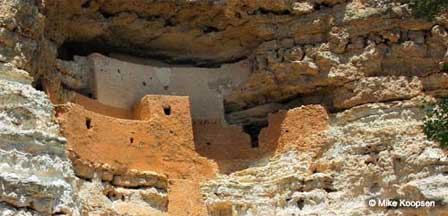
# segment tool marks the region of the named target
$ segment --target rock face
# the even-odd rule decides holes
[[[1,32],[0,91],[0,215],[51,215],[55,214],[80,215],[80,203],[77,197],[76,180],[70,160],[66,157],[65,150],[66,139],[59,135],[59,127],[56,123],[53,115],[52,104],[44,93],[35,89],[30,85],[32,80],[28,73],[33,70],[37,70],[37,66],[33,65],[33,59],[38,58],[38,41],[42,39],[43,33],[43,18],[36,5],[26,1],[2,1],[0,20]]]
[[[203,185],[202,189],[205,194],[210,215],[321,215],[366,215],[399,214],[445,215],[447,211],[446,206],[447,177],[446,172],[448,168],[446,150],[441,150],[437,144],[426,140],[420,129],[422,112],[418,106],[421,99],[408,101],[364,105],[330,116],[331,125],[323,137],[326,144],[321,146],[323,154],[313,154],[309,151],[298,151],[291,150],[273,157],[266,165],[247,169],[220,177]],[[436,201],[436,208],[420,209],[399,208],[395,209],[371,208],[366,204],[369,199],[395,199]]]
[[[448,11],[441,11],[433,20],[417,19],[407,0],[280,0],[276,1],[260,0],[107,0],[0,0],[0,215],[214,215],[218,216],[253,215],[448,215],[448,151],[426,138],[422,131],[423,118],[422,101],[448,96]],[[428,201],[436,203],[433,207],[416,208],[379,206],[378,200]],[[127,64],[120,76],[108,76],[107,70],[113,70]],[[147,86],[153,74],[157,76],[157,86]],[[103,56],[92,68],[90,56]],[[172,96],[164,95],[166,82]]]

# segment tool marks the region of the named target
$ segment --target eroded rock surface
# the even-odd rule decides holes
[[[0,20],[1,36],[0,107],[0,211],[2,215],[49,215],[56,214],[79,215],[80,204],[77,198],[76,180],[70,160],[65,156],[65,147],[66,141],[59,133],[59,128],[54,119],[52,105],[44,93],[35,89],[30,85],[32,79],[29,75],[30,71],[36,68],[32,61],[39,57],[37,43],[43,34],[43,16],[38,10],[37,6],[30,2],[24,1],[2,1]]]
[[[448,167],[447,150],[426,139],[421,128],[424,114],[420,108],[423,98],[447,96],[448,13],[444,10],[432,20],[416,19],[407,1],[391,0],[307,0],[303,1],[233,0],[208,1],[196,0],[45,0],[0,0],[0,215],[230,215],[447,215]],[[93,76],[86,57],[94,53],[137,64],[144,74],[146,63],[125,56],[159,60],[171,68],[188,65],[188,70],[207,71],[230,64],[250,63],[243,80],[225,89],[226,93],[218,102],[227,125],[223,126],[212,119],[191,119],[190,107],[208,108],[176,99],[162,105],[163,99],[147,100],[147,105],[131,110],[100,103],[90,89],[100,77]],[[392,208],[368,207],[367,199],[434,200],[438,206],[431,208]],[[57,105],[60,126],[55,122],[52,102]],[[206,87],[195,93],[210,95]],[[144,78],[137,83],[148,84]],[[173,95],[188,95],[181,91]],[[141,96],[151,92],[141,91]]]
[[[424,215],[428,214],[443,215],[446,210],[446,172],[448,168],[446,151],[439,148],[437,143],[427,141],[421,130],[422,110],[418,107],[420,99],[398,102],[371,104],[357,107],[331,116],[331,125],[325,134],[324,153],[313,158],[310,151],[289,151],[272,158],[269,163],[263,166],[246,169],[208,182],[202,187],[210,215],[289,215],[293,214],[308,215],[322,214],[327,215],[351,215],[355,214],[368,215],[411,214],[418,212]],[[432,200],[439,204],[434,208],[426,209],[416,209],[400,208],[396,209],[374,208],[367,206],[366,201],[373,198],[416,200]]]

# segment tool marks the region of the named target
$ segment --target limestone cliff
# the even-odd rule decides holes
[[[427,139],[422,130],[424,114],[421,108],[423,101],[448,96],[448,11],[442,9],[431,19],[416,17],[416,9],[405,0],[81,0],[0,0],[0,215],[297,215],[448,215],[448,150]],[[435,207],[419,208],[368,206],[371,200],[435,201]]]

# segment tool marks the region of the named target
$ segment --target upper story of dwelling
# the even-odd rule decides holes
[[[194,67],[186,65],[170,65],[157,61],[115,54],[110,57],[95,53],[85,57],[76,56],[73,61],[66,61],[58,60],[59,69],[64,72],[63,83],[70,89],[78,91],[88,95],[103,104],[119,108],[131,110],[145,95],[166,95],[189,96],[191,101],[192,115],[193,120],[205,120],[214,121],[221,124],[225,124],[224,115],[224,97],[234,89],[246,82],[251,72],[250,64],[246,61],[242,61],[232,64],[224,64],[217,68]]]

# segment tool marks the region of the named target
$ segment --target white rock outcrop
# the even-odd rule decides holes
[[[7,212],[24,212],[31,212],[38,212],[44,215],[60,213],[79,215],[75,192],[75,178],[71,163],[65,155],[65,139],[59,136],[59,128],[53,118],[52,105],[44,93],[34,89],[31,85],[13,81],[13,76],[8,80],[0,80],[0,202],[5,208],[6,215],[11,215]]]
[[[278,156],[265,165],[240,171],[229,175],[224,175],[213,181],[208,182],[202,186],[210,215],[369,215],[405,215],[420,212],[424,215],[439,215],[443,212],[447,212],[448,174],[448,166],[446,152],[440,148],[438,143],[428,141],[422,131],[422,118],[424,114],[420,106],[421,97],[406,101],[369,104],[356,107],[331,116],[331,126],[327,133],[327,149],[319,158],[310,158],[306,152],[297,152],[291,151]],[[395,209],[377,208],[368,206],[369,199],[390,199],[414,201],[419,200],[436,202],[436,207],[416,209],[400,207]]]

